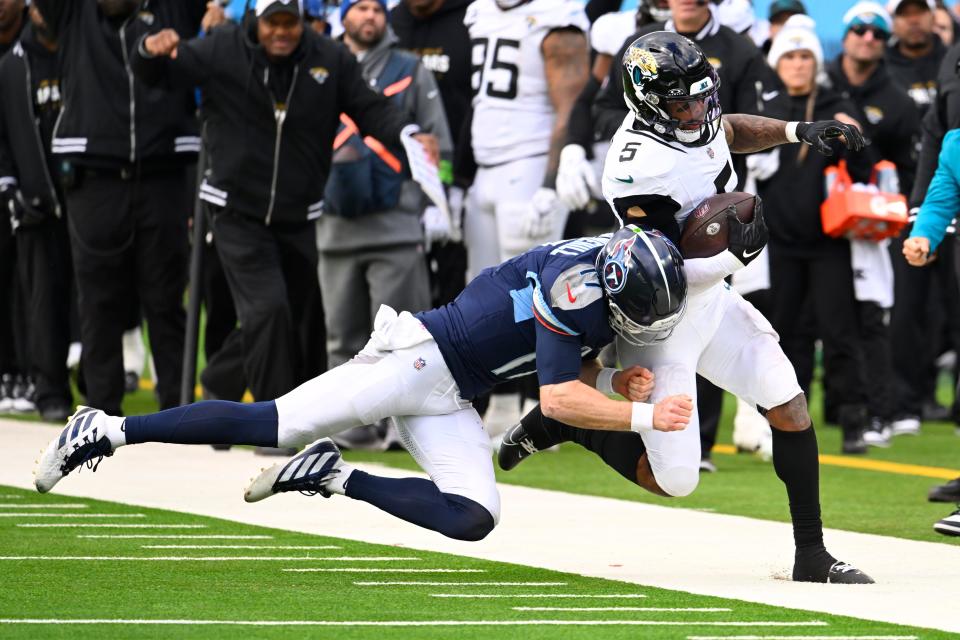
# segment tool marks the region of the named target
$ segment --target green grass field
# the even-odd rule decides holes
[[[289,637],[293,635],[360,638],[678,638],[753,634],[774,635],[869,635],[947,638],[952,634],[658,589],[519,566],[250,526],[227,521],[64,496],[47,496],[0,486],[0,512],[17,512],[22,516],[0,518],[0,638],[126,638]],[[48,507],[36,512],[106,514],[102,517],[73,520],[21,515],[37,503]],[[196,621],[280,623],[301,622],[300,626],[237,626]],[[633,610],[577,611],[534,610],[545,607]],[[410,625],[448,621],[447,626],[373,625],[401,621]],[[21,526],[58,523],[107,524],[112,526]],[[175,624],[117,623],[121,621],[181,621]],[[287,569],[331,569],[335,572],[287,571]],[[496,598],[456,597],[494,594]],[[48,624],[26,624],[28,618]],[[338,621],[338,627],[316,623]],[[516,625],[503,628],[489,622]],[[529,597],[554,593],[552,598]],[[83,624],[66,621],[101,621]]]

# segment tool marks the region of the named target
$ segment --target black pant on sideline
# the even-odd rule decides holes
[[[188,257],[187,221],[191,210],[185,168],[171,168],[161,172],[144,173],[81,169],[78,185],[67,193],[69,227],[77,285],[87,402],[113,415],[120,415],[124,389],[124,372],[122,354],[122,333],[129,328],[131,299],[138,297],[148,326],[151,350],[158,377],[156,391],[161,409],[178,406],[179,398],[185,327],[183,296],[186,284]]]
[[[830,373],[842,393],[843,404],[862,406],[866,401],[862,374],[857,305],[854,295],[853,280],[849,243],[832,244],[807,254],[796,254],[776,244],[770,244],[770,268],[771,286],[769,319],[779,335],[781,346],[794,367],[799,383],[805,394],[809,397],[814,368],[814,336],[802,326],[804,304],[810,304],[816,319],[817,331],[826,349],[833,352]]]
[[[28,373],[34,378],[36,386],[36,405],[42,411],[49,406],[72,406],[72,394],[70,389],[66,362],[70,339],[70,314],[73,279],[69,239],[66,220],[52,217],[38,224],[20,227],[15,234],[17,249],[19,279],[24,296],[24,310],[29,321],[26,338],[29,351]]]
[[[325,369],[325,335],[317,271],[318,261],[314,223],[276,223],[268,227],[262,222],[226,208],[213,215],[213,226],[216,246],[234,301],[241,328],[246,379],[254,398],[259,401],[277,398]]]
[[[867,381],[867,405],[870,416],[888,420],[892,418],[893,408],[893,369],[891,354],[888,311],[874,302],[857,302],[859,317],[864,370],[863,379]],[[833,353],[827,357],[830,367],[833,363]]]

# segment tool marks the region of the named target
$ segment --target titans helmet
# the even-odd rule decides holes
[[[604,290],[609,312],[610,327],[627,342],[636,346],[645,346],[666,340],[680,320],[685,309],[687,286],[682,257],[673,243],[658,231],[642,229],[634,225],[628,225],[613,234],[597,257],[596,266]]]
[[[660,31],[639,37],[628,46],[621,61],[622,78],[625,102],[641,123],[661,138],[693,147],[709,144],[720,130],[722,113],[718,93],[720,81],[714,68],[700,48],[690,40],[676,33]]]

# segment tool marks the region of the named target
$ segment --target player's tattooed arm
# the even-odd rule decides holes
[[[544,179],[543,186],[551,189],[555,188],[560,152],[566,140],[567,127],[570,115],[577,98],[583,89],[589,77],[589,50],[585,34],[579,29],[565,28],[552,31],[544,38],[541,46],[549,95],[556,115],[551,136],[547,169]]]
[[[790,142],[787,136],[786,128],[788,123],[784,121],[765,117],[745,114],[731,114],[723,116],[723,123],[726,140],[731,152],[736,153],[751,153],[761,151]]]

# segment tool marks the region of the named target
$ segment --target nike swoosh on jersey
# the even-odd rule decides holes
[[[761,246],[761,248],[751,252],[746,252],[746,250],[743,254],[743,258],[748,259],[758,254],[763,249]]]
[[[624,183],[629,184],[633,183],[633,178],[632,176],[628,176],[628,178],[625,178],[615,177],[616,180],[621,182]]]
[[[567,294],[568,300],[572,303],[576,302],[577,298],[576,296],[573,296],[569,283],[567,283],[566,286],[567,290]]]
[[[776,91],[765,92],[760,95],[764,101],[768,101],[774,98],[779,94],[779,90],[774,90]]]

